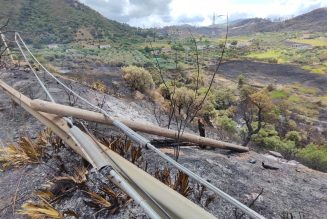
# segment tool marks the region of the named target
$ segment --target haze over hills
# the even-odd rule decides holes
[[[82,38],[86,39],[94,37],[103,38],[109,38],[113,40],[119,40],[130,35],[131,32],[136,29],[124,24],[110,20],[76,0],[0,0],[0,22],[10,18],[9,29],[13,30],[17,30],[23,33],[25,38],[28,38],[29,42],[38,43],[65,43],[70,42],[77,38]]]
[[[237,35],[248,34],[258,32],[264,32],[287,31],[301,31],[322,32],[327,31],[327,8],[321,8],[312,11],[308,13],[300,15],[291,19],[285,20],[286,21],[273,22],[267,19],[257,18],[245,19],[235,23],[231,25],[230,31],[232,35]]]
[[[268,19],[258,18],[240,19],[236,21],[231,21],[230,23],[229,34],[234,36],[241,35],[251,34],[260,32],[295,31],[323,32],[327,31],[327,8],[321,8],[312,11],[284,21],[280,21],[274,22]],[[223,33],[225,30],[224,24],[213,25],[215,26],[204,27],[176,26],[163,28],[163,32],[168,34],[177,29],[181,32],[188,32],[190,28],[195,33],[206,35],[217,35]]]

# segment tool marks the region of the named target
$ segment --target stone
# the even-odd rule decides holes
[[[250,158],[249,163],[254,164],[257,162],[255,159],[251,159]]]
[[[138,91],[135,91],[134,94],[134,99],[139,100],[143,100],[145,97],[145,95]]]
[[[279,158],[283,158],[283,157],[279,152],[273,151],[269,151],[269,155],[270,154],[274,156]]]
[[[268,162],[262,162],[262,167],[266,168],[264,169],[274,170],[278,170],[279,168],[277,165],[270,162],[266,163]]]

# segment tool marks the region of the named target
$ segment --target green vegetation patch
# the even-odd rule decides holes
[[[255,52],[248,55],[248,57],[252,58],[261,59],[276,58],[276,59],[280,57],[282,53],[280,52],[282,51],[276,50],[268,50],[264,52]]]
[[[326,74],[327,72],[327,65],[326,67],[324,66],[311,66],[307,65],[302,67],[303,69],[312,72],[310,73],[321,74]],[[324,65],[326,64],[325,62]]]
[[[300,43],[307,44],[317,47],[327,47],[327,39],[292,39],[291,41],[296,43]]]
[[[327,169],[327,148],[325,147],[320,147],[316,145],[312,144],[309,144],[307,147],[299,151],[298,156],[304,163],[316,169],[325,170]]]
[[[272,99],[284,99],[288,97],[290,95],[284,90],[275,90],[271,92],[270,91],[270,95]]]
[[[318,91],[318,89],[314,87],[310,87],[304,86],[298,83],[296,83],[292,85],[292,88],[297,91],[299,92],[297,93],[304,94],[309,94],[316,95]]]
[[[301,102],[301,98],[300,97],[295,95],[291,95],[288,99],[288,101],[292,102],[293,103],[297,103]]]
[[[266,50],[268,51],[260,52],[252,52],[245,57],[247,57],[253,59],[261,60],[262,61],[266,61],[270,63],[285,63],[286,61],[284,57],[283,59],[283,54],[282,50]]]

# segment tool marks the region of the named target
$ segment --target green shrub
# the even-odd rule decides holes
[[[239,75],[237,79],[238,83],[238,86],[241,87],[244,85],[246,77],[245,79],[245,77],[242,73],[241,75]]]
[[[281,152],[286,159],[293,159],[295,155],[298,151],[298,150],[294,141],[287,140],[283,140],[276,148],[277,151]]]
[[[235,104],[236,100],[236,97],[233,90],[229,89],[220,89],[222,90],[218,90],[215,94],[215,103],[216,107],[214,107],[218,110],[225,110],[227,109],[234,104]]]
[[[277,64],[278,63],[278,59],[276,58],[267,58],[267,62],[271,64]]]
[[[267,149],[274,150],[281,152],[286,159],[290,159],[294,157],[294,156],[297,152],[296,145],[295,141],[291,140],[289,140],[292,139],[297,139],[292,135],[296,135],[292,131],[289,135],[290,137],[290,139],[288,139],[281,139],[278,135],[278,133],[273,125],[267,124],[265,128],[261,129],[258,134],[254,135],[252,140],[258,145],[259,145]]]
[[[295,142],[296,145],[300,144],[299,143],[302,139],[301,133],[296,131],[289,131],[286,135],[286,139],[291,141]]]
[[[278,136],[270,136],[272,137],[267,137],[263,139],[264,146],[269,149],[272,149],[281,152],[286,159],[290,159],[293,158],[297,151],[296,146],[295,148],[295,143],[294,141],[286,140],[280,140],[282,139]]]
[[[198,76],[198,73],[197,72],[193,72],[190,76],[191,77],[187,78],[187,84],[190,84],[191,88],[197,89],[196,88],[198,83],[198,88],[202,86],[204,86],[205,82],[204,78],[204,74],[200,72]]]
[[[154,87],[154,83],[151,74],[147,70],[141,67],[131,66],[127,66],[129,67],[123,67],[122,69],[123,77],[132,88],[132,89],[137,90],[142,92],[152,88]]]
[[[174,102],[175,102],[179,112],[180,113],[182,109],[187,109],[190,105],[194,103],[195,99],[195,95],[194,91],[185,87],[175,88],[175,93],[173,94]]]
[[[298,156],[301,161],[305,164],[312,168],[324,171],[327,171],[327,148],[325,147],[320,147],[316,145],[312,144],[309,144],[307,147],[299,151]]]
[[[276,150],[278,148],[279,148],[282,143],[281,139],[279,138],[281,137],[274,135],[276,136],[267,137],[263,138],[262,141],[264,145],[264,147],[267,147],[265,148]]]
[[[277,136],[278,134],[278,133],[275,129],[274,125],[268,124],[266,124],[266,126],[260,130],[258,134],[253,135],[252,139],[253,141],[254,142],[258,144],[263,144],[263,139],[267,137]],[[257,127],[257,123],[253,123],[253,128],[256,129]]]
[[[233,134],[237,133],[237,124],[234,120],[230,118],[225,115],[224,115],[216,118],[215,122],[218,127],[227,132]]]
[[[199,112],[198,115],[203,116],[207,116],[212,117],[216,114],[215,103],[215,95],[210,91],[209,91],[206,98],[203,103]],[[202,87],[198,89],[196,101],[197,102],[196,105],[199,106],[209,88],[205,87]]]
[[[165,99],[170,99],[171,97],[172,92],[173,94],[174,88],[174,82],[172,81],[166,81],[165,84],[163,83],[159,85],[159,89],[161,94]]]

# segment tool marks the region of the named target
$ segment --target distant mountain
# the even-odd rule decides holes
[[[308,13],[283,21],[277,22],[273,22],[267,19],[255,18],[249,19],[245,19],[235,23],[230,26],[230,31],[231,35],[242,35],[252,33],[260,32],[291,31],[299,31],[322,32],[327,32],[327,8],[321,8],[312,11]]]
[[[274,31],[275,27],[274,29],[275,24],[271,21],[267,19],[257,18],[252,18],[248,19],[244,19],[239,21],[235,23],[230,25],[229,31],[231,35],[242,35],[249,34],[257,32],[261,32]]]
[[[308,31],[306,30],[312,31],[327,32],[327,7],[323,8],[317,9],[305,14],[296,17],[292,19],[287,20],[281,24],[281,29],[286,30],[295,30],[295,31],[299,30]]]
[[[110,20],[101,15],[95,11],[76,0],[0,0],[0,18],[2,21],[8,18],[10,19],[9,28],[23,33],[24,38],[27,38],[29,42],[38,43],[65,43],[70,42],[76,39],[107,38],[118,41],[133,36],[132,32],[135,32],[136,28],[133,28],[125,24]]]
[[[258,18],[240,19],[233,21],[229,22],[229,34],[234,36],[241,35],[251,34],[260,32],[295,31],[322,32],[327,32],[327,8],[320,8],[299,16],[283,21],[272,21],[268,19]],[[177,33],[175,32],[182,33],[179,35],[185,36],[189,34],[189,30],[192,30],[193,34],[201,35],[214,36],[226,34],[225,33],[224,23],[223,24],[205,27],[196,27],[188,25],[186,26],[184,25],[168,27],[164,27],[161,32],[166,34]]]

